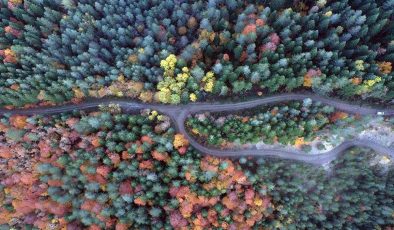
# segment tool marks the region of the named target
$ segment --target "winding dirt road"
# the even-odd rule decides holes
[[[258,106],[276,103],[310,98],[314,101],[319,101],[324,104],[332,106],[342,111],[354,114],[377,116],[377,112],[383,112],[385,116],[394,116],[394,109],[380,108],[374,108],[366,106],[362,106],[334,99],[327,98],[312,94],[299,94],[289,93],[242,102],[234,103],[193,103],[185,105],[147,104],[134,102],[124,99],[95,99],[91,101],[86,101],[79,104],[71,104],[49,107],[41,107],[26,109],[16,109],[10,110],[4,109],[0,109],[0,114],[42,115],[46,115],[66,112],[70,112],[74,110],[92,110],[97,109],[99,105],[112,103],[119,104],[122,108],[123,112],[135,112],[144,109],[149,109],[156,110],[169,116],[172,120],[177,131],[183,134],[189,141],[192,146],[204,154],[214,155],[220,157],[262,156],[267,156],[295,160],[317,165],[324,165],[334,160],[346,150],[354,146],[367,147],[372,149],[377,152],[387,154],[394,158],[394,149],[390,148],[368,140],[359,140],[355,139],[346,141],[330,151],[320,154],[314,155],[306,154],[300,151],[291,151],[283,149],[256,149],[224,150],[207,148],[196,141],[187,131],[185,127],[185,121],[190,114],[201,112],[215,112],[234,111],[252,108]]]

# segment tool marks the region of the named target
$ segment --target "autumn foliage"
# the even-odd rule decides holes
[[[176,149],[182,154],[184,154],[186,151],[189,144],[189,141],[185,138],[183,134],[176,134],[174,137],[174,139],[173,144]]]
[[[348,115],[348,114],[344,112],[342,112],[338,111],[340,112],[335,112],[335,113],[331,115],[330,119],[333,123],[334,122],[338,120],[341,120],[349,116]]]
[[[132,213],[143,210],[153,216],[149,221],[157,222],[157,215],[164,219],[168,218],[168,223],[174,228],[191,227],[197,229],[217,228],[232,229],[244,229],[252,227],[255,223],[269,217],[268,208],[272,206],[271,199],[267,196],[262,196],[255,190],[245,175],[235,163],[229,160],[202,156],[189,153],[189,141],[181,134],[160,133],[176,148],[165,148],[157,142],[158,136],[152,131],[157,124],[147,118],[143,133],[128,137],[119,137],[111,131],[106,131],[102,126],[96,131],[84,125],[93,124],[99,119],[106,119],[102,124],[116,119],[120,123],[130,121],[130,127],[137,127],[136,120],[144,118],[140,116],[123,117],[95,112],[85,117],[67,117],[60,123],[51,118],[29,118],[25,116],[13,116],[9,118],[10,125],[2,124],[2,129],[16,128],[26,131],[25,137],[12,148],[6,145],[0,147],[0,157],[5,160],[5,165],[0,163],[1,167],[6,169],[6,176],[0,179],[5,188],[0,194],[0,201],[12,206],[12,210],[0,208],[0,224],[9,223],[12,218],[19,218],[23,222],[31,224],[39,228],[46,228],[51,224],[61,227],[85,226],[91,229],[111,228],[122,229],[143,225],[133,225],[133,221],[119,222],[120,218],[113,214],[104,215],[109,209],[126,210]],[[18,159],[23,155],[33,166],[22,168],[17,172],[12,170],[16,163],[13,158]],[[87,213],[85,217],[77,218],[77,222],[67,220],[66,215],[76,215],[74,210],[79,210]],[[41,130],[38,126],[28,123],[29,119],[37,119],[48,128]],[[27,151],[23,149],[22,141],[27,141],[31,146],[33,155],[27,155]],[[147,180],[160,182],[152,189],[146,182]],[[78,187],[80,193],[71,195],[68,190]],[[181,185],[174,185],[172,181],[185,181]],[[97,217],[98,223],[85,222]],[[64,175],[71,175],[72,180],[64,180]],[[179,167],[183,157],[188,163]],[[92,192],[102,195],[95,197],[91,196]],[[81,130],[81,126],[88,129],[88,132]],[[207,193],[212,195],[202,195],[201,190]],[[206,180],[197,175],[206,175]],[[54,214],[53,218],[48,218],[48,214]],[[176,199],[178,206],[172,204]],[[90,122],[83,123],[89,117]],[[251,213],[246,218],[245,212]],[[230,217],[231,223],[225,220]],[[153,190],[155,195],[149,195]],[[105,136],[102,132],[108,132]],[[8,197],[5,201],[2,197]],[[218,206],[223,207],[219,211]],[[77,200],[81,203],[72,202]]]
[[[26,121],[27,117],[25,116],[15,115],[10,118],[10,122],[15,128],[22,129],[26,126],[27,122]]]
[[[216,228],[221,227],[227,229],[247,229],[251,227],[265,216],[268,215],[267,208],[272,205],[269,197],[263,197],[259,195],[254,191],[243,172],[236,169],[236,166],[229,160],[219,160],[218,158],[206,156],[202,160],[199,167],[204,172],[211,172],[219,175],[209,182],[202,185],[205,191],[211,191],[216,189],[220,191],[225,191],[222,196],[209,198],[198,195],[187,186],[173,187],[170,190],[170,195],[178,200],[180,204],[180,211],[172,214],[172,225],[180,227],[187,225],[196,228]],[[218,221],[220,217],[224,218],[229,215],[233,221],[229,226],[227,223]],[[219,212],[212,207],[220,203],[225,207]],[[209,214],[205,217],[197,211],[202,208],[206,209]],[[243,215],[246,210],[252,214],[248,219]]]

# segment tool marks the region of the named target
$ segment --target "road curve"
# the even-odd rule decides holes
[[[377,152],[387,154],[394,158],[394,149],[383,146],[369,140],[349,140],[344,142],[330,151],[320,154],[312,155],[297,151],[291,151],[283,149],[248,149],[234,150],[226,149],[226,150],[207,148],[196,141],[187,131],[185,127],[185,121],[190,114],[207,111],[212,112],[233,111],[252,108],[258,106],[282,102],[297,100],[302,100],[308,98],[334,107],[345,112],[362,115],[375,115],[379,112],[383,112],[385,116],[394,116],[394,109],[380,108],[374,108],[366,106],[362,106],[334,99],[326,98],[318,95],[310,94],[301,94],[289,93],[236,103],[194,103],[183,105],[147,104],[132,101],[125,99],[96,99],[78,104],[71,104],[49,107],[41,107],[25,109],[18,109],[8,110],[0,107],[0,115],[4,114],[39,115],[46,115],[72,111],[77,110],[92,110],[97,109],[99,105],[114,103],[119,104],[124,112],[135,112],[144,109],[149,109],[156,110],[169,116],[172,120],[178,132],[182,133],[189,141],[192,146],[204,154],[214,155],[220,157],[262,156],[268,156],[294,160],[317,165],[324,165],[334,160],[346,150],[354,146],[367,147],[372,149]]]

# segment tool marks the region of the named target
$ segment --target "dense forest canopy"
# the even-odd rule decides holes
[[[386,156],[360,149],[352,149],[328,166],[320,167],[295,162],[265,158],[248,158],[232,159],[218,158],[196,152],[182,136],[173,131],[165,117],[140,115],[116,114],[105,112],[77,113],[51,116],[6,116],[1,118],[0,129],[0,228],[19,227],[44,229],[50,226],[56,229],[64,227],[78,229],[89,227],[93,229],[139,229],[143,228],[162,229],[179,229],[186,226],[193,226],[198,228],[239,229],[261,228],[270,229],[313,229],[374,228],[394,225],[392,216],[394,209],[393,166]]]
[[[17,229],[117,229],[285,229],[394,229],[394,158],[393,111],[394,95],[394,0],[109,0],[0,0],[0,230]],[[207,102],[198,113],[194,102]],[[240,103],[217,105],[226,99]],[[257,100],[263,106],[251,108]],[[226,108],[223,113],[212,108]],[[266,148],[257,148],[262,143]]]
[[[392,67],[394,59],[394,25],[393,20],[394,2],[390,0],[349,0],[333,1],[327,0],[311,1],[293,0],[258,1],[228,0],[192,1],[154,0],[144,1],[122,0],[111,1],[75,0],[1,0],[0,45],[0,105],[19,106],[41,102],[56,103],[89,96],[100,97],[109,95],[134,97],[146,102],[156,101],[175,104],[203,99],[210,95],[231,96],[250,94],[278,93],[287,91],[308,90],[319,94],[351,99],[371,99],[387,101],[394,99],[394,85]]]

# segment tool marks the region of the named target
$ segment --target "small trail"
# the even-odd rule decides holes
[[[329,163],[334,160],[348,149],[355,146],[371,148],[377,152],[390,155],[394,159],[394,149],[386,147],[372,141],[355,139],[346,141],[330,151],[320,154],[311,155],[298,151],[291,151],[283,149],[244,149],[236,150],[226,149],[226,150],[207,148],[196,141],[187,131],[185,127],[185,121],[190,114],[201,112],[224,112],[241,110],[269,104],[299,100],[310,98],[314,101],[319,101],[324,104],[332,106],[339,110],[354,114],[376,116],[378,112],[383,112],[385,116],[394,116],[394,109],[378,108],[363,106],[335,99],[327,98],[312,94],[303,94],[289,93],[247,101],[234,103],[194,103],[182,105],[149,104],[134,102],[124,99],[96,99],[78,104],[70,104],[48,107],[41,107],[25,109],[16,109],[8,110],[0,107],[0,115],[7,114],[34,115],[47,115],[73,111],[76,110],[96,110],[100,104],[106,105],[112,103],[119,104],[125,113],[129,113],[138,111],[142,109],[149,109],[156,110],[169,116],[174,123],[176,130],[187,138],[193,147],[203,153],[220,157],[264,156],[295,160],[317,165],[323,165]]]

